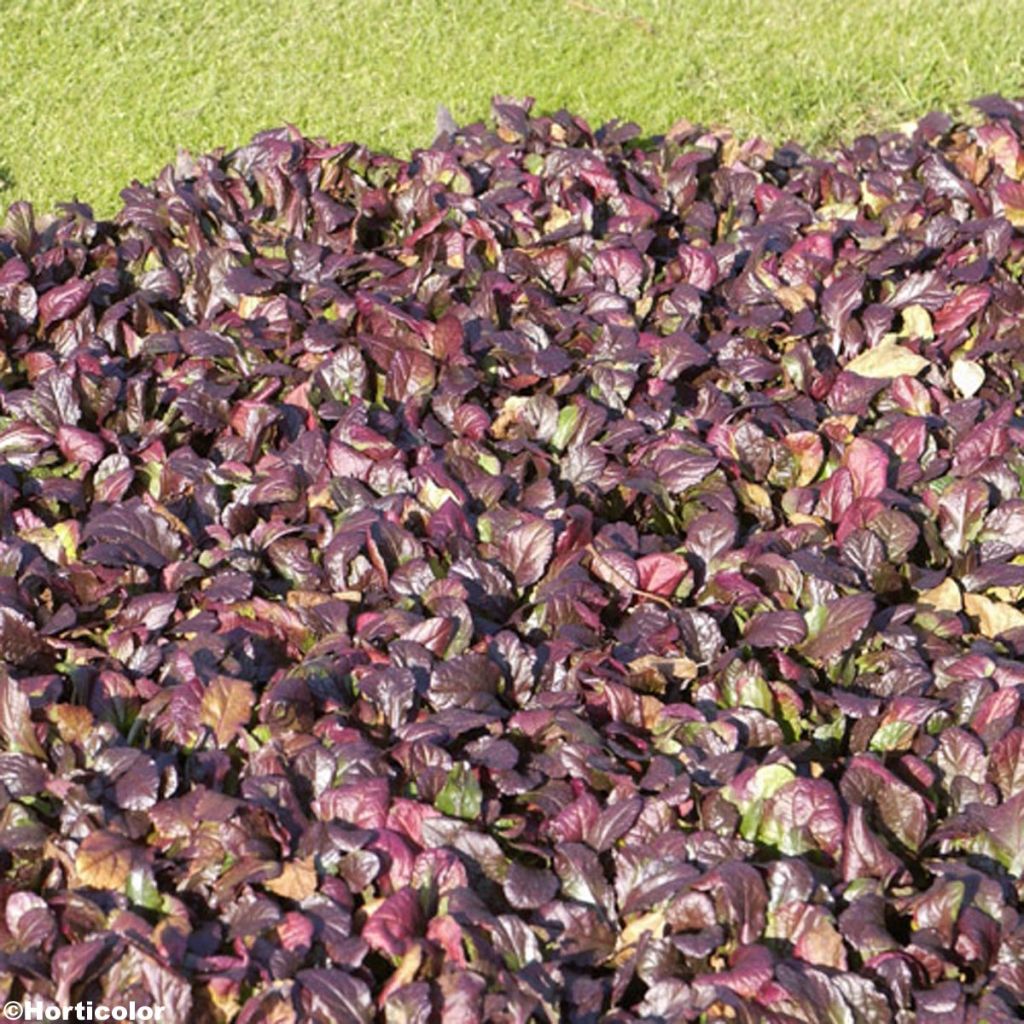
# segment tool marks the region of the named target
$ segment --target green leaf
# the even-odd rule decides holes
[[[146,865],[138,864],[130,870],[125,885],[125,894],[132,903],[150,910],[161,910],[163,906],[163,898],[156,885],[150,869]]]
[[[566,406],[559,413],[556,429],[551,439],[551,443],[555,448],[562,450],[567,446],[576,428],[580,413],[580,409],[576,406]]]
[[[477,819],[481,813],[483,793],[477,777],[469,765],[461,763],[454,766],[448,774],[446,782],[435,799],[435,807],[444,814],[468,820]]]
[[[751,779],[739,790],[729,783],[722,791],[724,798],[738,808],[742,814],[740,833],[745,839],[752,840],[756,837],[761,824],[765,801],[781,788],[795,778],[793,770],[780,762],[758,768]]]
[[[477,464],[486,472],[490,475],[495,476],[500,475],[501,471],[501,464],[498,458],[489,452],[480,452],[477,456]]]
[[[901,721],[890,721],[880,726],[871,739],[868,749],[876,751],[908,750],[911,745],[917,730],[917,726],[911,722]]]

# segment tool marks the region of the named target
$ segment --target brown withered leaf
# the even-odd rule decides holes
[[[93,833],[86,837],[79,846],[75,858],[75,872],[81,885],[92,888],[114,891],[122,891],[132,870],[142,859],[141,851],[128,839],[107,831]]]
[[[279,876],[264,883],[264,887],[279,896],[297,901],[307,899],[317,891],[318,881],[313,856],[285,863]]]
[[[211,728],[219,745],[224,747],[234,739],[239,729],[248,723],[255,705],[254,690],[249,682],[224,676],[216,676],[207,687],[200,704],[200,721]]]

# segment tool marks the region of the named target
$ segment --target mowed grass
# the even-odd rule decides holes
[[[357,140],[402,154],[431,142],[437,104],[445,103],[460,122],[486,117],[491,94],[533,95],[541,111],[566,107],[596,123],[614,117],[635,121],[653,135],[683,118],[816,146],[915,118],[936,107],[961,111],[966,100],[988,92],[1024,94],[1024,4],[1018,0],[615,0],[215,0],[0,0],[0,207],[22,197],[43,208],[77,196],[105,216],[117,210],[119,190],[135,178],[149,179],[183,147],[195,152],[241,144],[261,129],[291,122],[311,135]]]

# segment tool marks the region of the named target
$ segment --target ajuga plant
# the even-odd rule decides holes
[[[1024,418],[1024,103],[988,97],[965,124],[935,113],[905,131],[861,137],[825,157],[680,122],[662,137],[498,98],[489,124],[452,127],[408,160],[273,130],[235,151],[180,157],[149,185],[131,184],[111,222],[75,202],[50,217],[13,203],[0,242],[0,998],[165,1007],[163,1021],[578,1024],[1008,1022],[1024,1013]]]

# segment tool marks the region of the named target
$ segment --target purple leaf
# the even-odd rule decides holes
[[[972,478],[957,482],[939,498],[939,526],[942,539],[952,555],[959,555],[965,553],[971,541],[977,537],[988,509],[989,496],[988,489],[982,481]]]
[[[744,634],[745,641],[755,647],[766,648],[784,648],[801,643],[807,635],[806,621],[798,612],[763,612],[756,615],[748,622]]]
[[[826,613],[823,626],[803,645],[803,655],[810,659],[823,662],[849,651],[858,640],[873,616],[875,607],[874,598],[868,594],[859,594],[850,597],[838,598],[825,606]]]
[[[888,457],[881,447],[864,438],[856,438],[847,449],[844,461],[852,476],[854,493],[857,498],[871,498],[881,494],[887,485],[888,471]]]
[[[929,819],[927,807],[922,797],[890,772],[873,758],[867,755],[858,755],[849,762],[840,784],[840,790],[846,802],[874,811],[883,827],[906,848],[916,851],[924,841],[929,827]]]
[[[540,579],[552,557],[554,546],[554,530],[550,523],[543,520],[531,520],[510,530],[501,541],[502,556],[505,564],[512,574],[515,581],[520,588],[526,587]]]
[[[94,541],[89,551],[95,560],[116,565],[139,564],[159,569],[178,557],[180,550],[180,541],[166,521],[158,517],[136,501],[112,507],[91,518],[87,523],[83,532],[83,541]]]
[[[57,933],[57,922],[45,900],[31,892],[15,892],[8,897],[5,909],[5,919],[8,930],[14,938],[19,948],[24,951],[36,949],[52,942]]]
[[[54,323],[77,315],[84,307],[89,297],[92,287],[90,282],[75,278],[63,284],[49,289],[39,298],[39,312],[40,324],[44,329]]]
[[[512,862],[509,866],[504,885],[505,896],[511,906],[519,910],[540,908],[554,898],[558,890],[559,881],[551,871],[525,867],[517,862]]]
[[[424,922],[418,895],[413,889],[403,889],[386,899],[374,911],[363,928],[361,935],[371,948],[395,956],[402,956],[413,939],[422,932]]]
[[[822,317],[835,332],[841,331],[854,311],[863,303],[862,293],[865,281],[863,274],[852,272],[840,278],[826,288],[822,295],[821,303]]]
[[[305,1016],[312,1020],[320,1019],[343,1022],[347,1024],[369,1024],[374,1018],[374,1008],[370,989],[362,979],[341,970],[320,968],[300,971],[295,977],[298,990],[298,1002]]]

